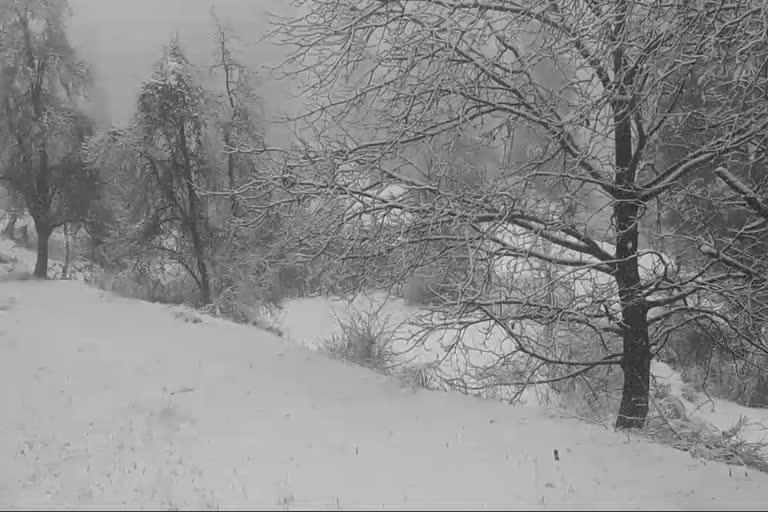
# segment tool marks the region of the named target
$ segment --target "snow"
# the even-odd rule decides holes
[[[469,326],[458,326],[449,318],[437,328],[425,331],[426,322],[431,321],[432,317],[425,318],[426,311],[417,307],[407,305],[405,300],[375,292],[356,296],[352,301],[331,297],[325,298],[319,297],[288,300],[272,319],[271,326],[282,332],[285,338],[295,343],[314,350],[322,349],[324,340],[343,335],[337,319],[361,316],[365,318],[373,316],[377,325],[388,328],[393,333],[391,348],[398,362],[409,367],[435,367],[443,377],[461,377],[470,385],[479,384],[474,375],[479,367],[487,367],[497,361],[500,354],[511,354],[514,343],[496,326],[487,321],[479,322]],[[539,390],[532,387],[524,392],[522,402],[539,403]],[[518,390],[511,385],[493,390],[503,399],[511,399]],[[463,350],[447,350],[460,338]]]
[[[307,298],[288,301],[273,319],[272,326],[280,330],[285,338],[296,344],[315,350],[323,348],[321,341],[342,334],[336,318],[360,312],[377,314],[382,321],[393,327],[403,338],[407,338],[408,328],[407,321],[419,313],[418,308],[409,306],[401,299],[388,298],[382,294],[360,295],[352,302],[330,298]],[[752,408],[714,397],[709,398],[700,393],[693,402],[685,398],[681,374],[661,361],[652,361],[652,373],[658,384],[670,384],[670,394],[682,400],[689,417],[705,420],[721,431],[728,430],[736,424],[740,416],[744,416],[748,422],[743,431],[743,440],[753,443],[768,442],[768,409]],[[427,363],[444,354],[443,341],[434,335],[427,342],[425,347],[419,347],[407,353],[409,360],[416,363]],[[488,340],[488,335],[479,326],[472,326],[463,335],[463,342],[470,347],[493,347],[496,351],[501,350],[501,341]],[[482,354],[492,360],[493,354],[474,353],[469,349],[457,354],[441,367],[448,373],[466,368],[466,362],[456,359],[475,356],[472,361],[477,365]],[[522,403],[544,405],[543,397],[552,397],[552,392],[544,385],[529,388],[522,396]],[[447,336],[445,341],[452,342],[454,337]],[[400,345],[399,350],[406,350],[406,346]]]
[[[699,393],[694,402],[687,399],[682,391],[684,384],[680,374],[665,363],[658,361],[652,361],[652,373],[659,383],[669,383],[671,394],[680,398],[686,407],[686,411],[689,417],[703,419],[721,431],[731,429],[741,416],[747,418],[747,423],[744,427],[742,434],[745,441],[753,443],[768,442],[768,409],[762,408],[749,408],[736,403],[714,397],[707,397]],[[766,455],[768,457],[768,449],[765,449]]]
[[[448,393],[414,390],[363,368],[330,359],[318,352],[252,327],[211,319],[188,310],[121,298],[74,281],[4,281],[0,283],[0,387],[3,391],[0,426],[0,507],[6,509],[471,509],[764,509],[768,496],[768,474],[695,460],[679,451],[562,416],[552,408],[509,405]],[[298,318],[288,307],[281,321],[290,332],[320,335],[329,326],[324,310],[313,311],[310,301]]]

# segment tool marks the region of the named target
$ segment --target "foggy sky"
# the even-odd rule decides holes
[[[177,33],[190,59],[195,64],[207,64],[214,51],[214,28],[210,13],[211,6],[215,7],[216,13],[221,20],[231,22],[246,48],[239,57],[256,71],[261,71],[262,83],[260,90],[268,116],[284,113],[290,101],[286,92],[290,87],[270,79],[268,71],[261,69],[263,65],[274,65],[280,61],[281,50],[275,46],[259,40],[269,28],[266,12],[285,14],[289,8],[287,0],[68,0],[74,14],[69,21],[70,38],[82,57],[88,61],[95,75],[96,87],[91,99],[98,119],[108,124],[125,125],[133,112],[139,85],[150,76],[153,64],[161,55],[163,47]]]

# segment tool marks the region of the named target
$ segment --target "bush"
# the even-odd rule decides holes
[[[431,262],[419,266],[413,272],[396,277],[398,294],[410,306],[431,306],[435,307],[457,304],[462,296],[472,295],[481,291],[484,286],[483,280],[485,267],[477,262],[473,263],[467,258],[453,250],[442,257],[439,262]]]
[[[336,316],[336,320],[341,330],[340,334],[334,334],[331,338],[322,340],[325,350],[335,358],[347,360],[384,373],[390,372],[396,364],[396,358],[392,348],[395,334],[395,330],[390,326],[389,316],[380,316],[377,311],[355,311],[348,313],[342,317]]]
[[[698,399],[698,393],[695,388],[691,384],[686,383],[682,386],[681,393],[683,398],[688,401],[695,404]]]
[[[718,349],[714,351],[708,361],[704,363],[683,367],[681,374],[684,381],[690,385],[694,391],[705,392],[717,397],[731,400],[748,407],[768,407],[768,376],[766,370],[768,366],[768,355],[751,354],[748,360],[734,357],[726,351]]]
[[[681,368],[704,364],[709,360],[716,345],[710,336],[705,336],[693,328],[680,328],[671,333],[668,342],[664,344],[661,354],[663,359],[665,359],[676,367]]]
[[[571,412],[582,418],[601,423],[607,422],[618,408],[621,397],[621,390],[623,375],[619,368],[609,366],[601,368],[594,368],[576,378],[556,383],[552,388],[557,394],[558,406]]]
[[[671,384],[668,382],[659,382],[652,374],[651,381],[651,390],[652,396],[658,400],[663,400],[671,395]]]
[[[238,323],[253,325],[268,331],[278,336],[282,336],[284,332],[278,327],[280,307],[259,297],[257,293],[243,285],[230,287],[222,291],[215,299],[213,303],[203,308],[203,312],[217,316],[228,318]]]
[[[605,365],[592,368],[574,378],[553,382],[549,386],[557,395],[557,405],[583,418],[602,423],[606,422],[612,418],[620,403],[623,383],[623,373],[619,365]],[[582,327],[570,325],[563,325],[552,330],[551,341],[542,340],[541,346],[551,346],[551,352],[545,352],[550,357],[567,361],[596,361],[602,358],[606,350],[618,352],[622,341],[617,337],[607,337],[603,340],[597,339],[593,333]],[[549,368],[545,377],[552,379],[563,379],[579,368],[567,365],[557,365]]]
[[[193,304],[197,299],[199,291],[191,278],[185,275],[181,277],[168,277],[164,278],[151,275],[145,272],[138,272],[130,269],[117,272],[102,271],[93,273],[88,280],[88,283],[103,290],[112,292],[124,297],[165,304],[181,304],[186,303]]]
[[[731,429],[721,432],[701,418],[688,418],[684,404],[678,398],[670,396],[660,401],[652,399],[652,408],[643,434],[655,441],[670,445],[680,450],[688,452],[695,457],[736,465],[749,467],[764,472],[768,472],[768,461],[764,453],[768,443],[750,443],[743,440],[742,432],[748,421],[742,416]]]
[[[435,283],[430,280],[428,276],[412,276],[406,283],[402,285],[399,295],[405,300],[407,305],[412,306],[420,306],[433,304],[438,299],[439,295],[435,287]]]
[[[425,365],[421,366],[404,366],[395,374],[403,386],[413,390],[418,388],[431,389],[439,388],[438,381],[439,377],[435,368],[431,365]]]

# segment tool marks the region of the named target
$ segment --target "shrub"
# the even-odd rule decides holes
[[[228,318],[238,323],[253,325],[282,337],[283,333],[279,326],[280,307],[268,301],[264,301],[258,294],[244,285],[228,287],[220,292],[212,304],[202,308],[203,312],[217,316]]]
[[[440,389],[439,376],[436,369],[431,365],[412,366],[404,365],[394,372],[394,376],[400,383],[404,387],[411,390],[422,389]]]
[[[603,423],[610,419],[613,411],[617,410],[620,401],[623,376],[620,369],[608,366],[603,368],[593,368],[578,377],[557,383],[552,388],[557,394],[557,400],[558,406],[571,412],[582,418]]]
[[[726,351],[718,349],[713,351],[709,360],[702,364],[696,364],[684,367],[681,373],[683,380],[691,386],[694,391],[703,391],[720,398],[731,400],[748,407],[768,407],[768,376],[765,371],[768,366],[768,355],[751,354],[748,359],[736,358]]]
[[[619,365],[605,365],[592,368],[574,378],[553,382],[549,386],[556,393],[558,406],[586,419],[603,423],[612,418],[613,411],[617,410],[620,402],[623,383],[623,374]],[[603,340],[599,340],[589,330],[575,326],[564,326],[552,332],[553,341],[542,341],[552,347],[548,355],[554,359],[586,361],[595,361],[600,359],[606,346],[616,352],[621,342],[617,337],[607,337]],[[563,378],[573,373],[577,368],[567,365],[550,367],[546,378]]]
[[[434,283],[431,283],[429,277],[425,276],[412,276],[406,283],[402,285],[399,295],[405,300],[407,305],[412,306],[420,306],[432,304],[439,296],[434,287]]]
[[[389,322],[389,316],[380,316],[377,311],[367,310],[369,311],[352,311],[341,317],[337,315],[336,320],[340,328],[341,333],[332,335],[330,339],[321,340],[325,350],[335,358],[347,360],[376,370],[387,374],[396,364],[395,354],[392,349],[395,333]]]
[[[154,275],[145,271],[137,271],[133,268],[115,272],[105,271],[93,272],[87,281],[90,284],[106,291],[112,292],[124,297],[166,304],[181,304],[185,303],[194,304],[197,299],[198,289],[192,280],[185,275],[181,277]]]
[[[649,437],[655,441],[670,445],[680,450],[688,452],[695,457],[753,468],[763,472],[768,472],[768,461],[765,454],[768,443],[751,443],[744,440],[742,434],[748,420],[742,416],[731,429],[721,432],[710,424],[699,418],[690,418],[686,413],[684,405],[678,398],[670,396],[661,401],[652,400],[653,406],[643,435]]]
[[[665,344],[661,352],[662,358],[670,362],[675,366],[679,368],[684,368],[696,365],[706,364],[715,348],[715,344],[710,336],[705,336],[693,328],[680,328],[671,333],[669,339]]]
[[[435,307],[458,304],[462,295],[478,293],[483,287],[484,266],[475,264],[474,268],[468,258],[452,252],[450,256],[445,255],[439,263],[433,262],[420,266],[411,273],[407,273],[397,278],[397,285],[398,295],[405,300],[408,305],[415,306],[431,306]]]
[[[662,400],[670,396],[671,392],[671,384],[667,382],[660,382],[652,375],[651,388],[652,396],[658,400]]]
[[[695,404],[698,398],[698,393],[695,388],[691,384],[686,383],[682,386],[681,393],[683,398],[688,401]]]

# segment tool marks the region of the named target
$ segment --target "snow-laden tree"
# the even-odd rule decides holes
[[[444,346],[444,354],[482,353],[478,379],[498,383],[551,381],[617,365],[624,371],[617,427],[642,427],[649,411],[650,366],[653,357],[674,330],[700,315],[722,319],[722,308],[708,297],[713,285],[730,281],[728,273],[708,264],[698,268],[677,264],[655,251],[667,248],[663,231],[666,208],[679,206],[680,185],[696,174],[740,162],[745,147],[762,140],[768,128],[767,24],[766,5],[754,0],[591,1],[403,0],[304,0],[294,2],[302,17],[280,21],[274,34],[293,49],[284,70],[304,85],[306,150],[286,160],[282,180],[290,194],[324,197],[316,203],[330,221],[313,230],[314,247],[304,247],[308,258],[320,258],[328,251],[358,273],[357,288],[396,286],[427,265],[444,265],[442,280],[453,288],[445,297],[441,317],[445,325],[465,329],[483,324],[502,341],[494,345],[453,342]],[[457,140],[485,146],[495,157],[470,164],[455,157]],[[680,101],[694,84],[703,102]],[[520,355],[534,362],[517,370],[510,362]],[[695,143],[684,143],[693,118],[697,135]],[[675,140],[682,140],[678,152],[661,151]],[[381,194],[396,184],[403,194]],[[472,171],[483,179],[467,179]]]
[[[207,125],[207,108],[205,92],[194,77],[189,64],[177,40],[173,40],[167,47],[149,79],[142,84],[138,95],[136,114],[127,130],[110,130],[89,141],[86,153],[91,166],[109,168],[114,186],[126,209],[124,221],[129,225],[126,236],[132,243],[134,255],[168,260],[181,265],[199,286],[201,302],[208,303],[211,299],[210,274],[206,254],[210,235],[207,204],[200,196],[199,187],[206,188],[210,176],[215,170],[210,167],[206,149]]]
[[[99,193],[99,180],[95,170],[86,168],[80,157],[81,144],[92,131],[92,123],[81,111],[90,79],[87,67],[77,56],[66,36],[65,23],[68,13],[67,1],[37,0],[3,0],[0,4],[0,133],[0,180],[22,197],[34,221],[38,239],[37,261],[34,272],[37,277],[46,277],[48,264],[48,241],[53,230],[68,223],[80,221],[87,217],[89,205]]]
[[[163,262],[172,262],[193,278],[199,290],[200,302],[209,304],[221,290],[229,287],[239,274],[233,270],[233,261],[247,256],[249,251],[243,236],[259,222],[238,206],[236,191],[242,184],[259,175],[257,156],[236,154],[233,148],[246,146],[257,152],[263,145],[258,97],[255,93],[253,73],[238,61],[232,48],[234,38],[229,28],[217,22],[214,63],[206,74],[189,62],[178,40],[172,40],[157,63],[150,78],[143,83],[138,95],[136,112],[128,129],[107,130],[90,141],[85,153],[92,167],[101,168],[111,177],[110,194],[119,211],[115,223],[118,233],[111,242],[113,256],[122,253],[128,261],[141,261],[160,270]]]

